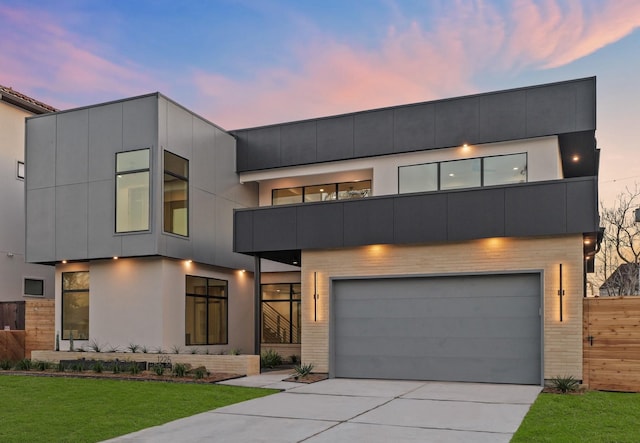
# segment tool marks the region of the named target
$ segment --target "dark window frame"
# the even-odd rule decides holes
[[[115,164],[114,171],[115,169],[114,192],[114,231],[116,235],[134,233],[138,233],[151,232],[151,221],[152,197],[151,184],[152,178],[151,174],[152,154],[152,150],[149,148],[142,148],[119,152],[115,153]],[[147,229],[122,231],[118,231],[118,181],[118,176],[142,173],[147,171],[149,180],[148,187],[148,198]],[[118,159],[118,155],[145,150],[148,151],[148,156],[149,164],[147,168],[119,171],[117,165]]]
[[[323,202],[336,201],[345,201],[351,199],[341,199],[339,195],[339,186],[345,184],[369,182],[369,189],[373,188],[372,187],[372,179],[366,179],[362,180],[341,182],[322,184],[314,184],[308,185],[294,186],[283,188],[275,188],[271,190],[271,205],[274,206],[284,205],[285,204],[274,204],[274,196],[275,192],[283,190],[292,189],[301,189],[301,201],[297,203],[286,203],[289,204],[314,203],[318,203],[318,201],[306,201],[306,188],[316,187],[320,186],[324,186],[328,187],[333,186],[334,188],[335,199],[325,200]],[[362,198],[369,197],[367,196]]]
[[[16,178],[19,180],[24,180],[26,174],[25,169],[25,165],[24,161],[22,161],[18,160],[16,166]],[[22,176],[21,173],[21,168],[22,170]]]
[[[293,312],[294,303],[298,304],[298,311],[301,316],[301,283],[270,283],[266,284],[261,284],[261,304],[260,335],[261,344],[301,344],[301,322],[297,325],[298,333],[294,335]],[[288,334],[289,340],[284,342],[280,341],[277,342],[265,341],[264,336],[264,309],[263,307],[265,303],[289,303],[289,329]],[[289,286],[289,298],[285,299],[265,300],[263,288],[266,286],[280,286],[287,285]],[[294,298],[295,291],[293,286],[298,286],[300,295],[298,298]],[[293,341],[295,336],[297,341]]]
[[[190,216],[190,206],[189,202],[190,200],[189,177],[189,160],[168,150],[164,150],[163,153],[163,208],[163,233],[174,235],[184,238],[188,238],[190,230],[189,228]],[[186,196],[185,200],[186,210],[186,234],[182,234],[167,230],[165,216],[165,182],[165,175],[169,175],[178,180],[183,181],[186,185]],[[166,168],[165,155],[168,154],[185,161],[186,163],[186,176],[184,176],[169,170]]]
[[[484,161],[485,159],[509,156],[521,155],[525,155],[525,183],[528,183],[528,152],[523,152],[475,157],[446,160],[434,162],[419,163],[407,165],[398,166],[397,172],[398,186],[398,194],[408,194],[400,192],[400,172],[402,168],[417,166],[436,164],[437,166],[437,191],[424,191],[427,192],[435,192],[442,191],[441,181],[442,179],[441,165],[444,163],[448,163],[457,161],[472,160],[480,159],[480,186],[476,187],[446,189],[450,191],[462,189],[473,189],[494,186],[501,186],[508,185],[509,183],[490,185],[485,185],[485,170]]]
[[[61,339],[65,340],[69,340],[69,336],[65,336],[64,302],[65,298],[65,294],[70,293],[81,293],[86,292],[90,298],[90,284],[89,282],[89,287],[80,289],[64,289],[64,274],[73,274],[83,272],[89,273],[89,270],[81,270],[77,271],[62,272],[61,279],[61,321]],[[90,316],[87,320],[87,338],[75,337],[74,336],[74,340],[89,340],[89,336]]]
[[[23,296],[32,297],[38,297],[43,298],[45,295],[45,279],[41,278],[33,277],[23,277]],[[40,282],[41,284],[42,289],[41,294],[33,294],[27,293],[27,281],[31,281]]]
[[[187,274],[185,278],[185,346],[212,345],[227,345],[229,338],[229,281],[213,277],[207,277]],[[206,326],[205,343],[194,343],[193,341],[187,342],[186,330],[187,324],[186,318],[187,314],[186,309],[188,296],[189,297],[200,299],[205,299],[206,303]],[[209,299],[218,300],[225,300],[225,340],[220,342],[212,343],[209,342],[209,329],[210,325],[209,310]],[[206,294],[195,294],[187,292],[187,281],[189,277],[204,279],[207,289]],[[214,280],[225,283],[225,297],[208,295],[209,280]]]

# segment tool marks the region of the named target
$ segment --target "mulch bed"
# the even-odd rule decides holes
[[[50,377],[83,378],[100,379],[112,379],[132,381],[151,381],[181,383],[196,383],[200,384],[215,383],[221,381],[244,377],[244,375],[229,373],[212,373],[198,380],[192,376],[182,377],[177,377],[170,375],[165,375],[159,376],[152,372],[148,371],[143,371],[138,374],[105,372],[99,373],[88,371],[78,372],[64,371],[66,372],[30,370],[32,371],[0,370],[0,375],[20,375]]]
[[[285,379],[282,381],[289,382],[309,384],[328,379],[328,374],[324,373],[312,373],[304,377],[295,376],[295,375]]]
[[[581,395],[585,393],[587,389],[581,388],[580,388],[574,391],[564,392],[558,389],[550,387],[544,387],[542,391],[544,393],[558,394],[567,395]]]

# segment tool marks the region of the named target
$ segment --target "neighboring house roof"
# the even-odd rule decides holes
[[[13,104],[35,114],[41,114],[58,111],[56,108],[34,99],[13,89],[13,88],[0,85],[0,100]]]
[[[640,293],[640,264],[636,263],[626,263],[619,266],[605,281],[600,287],[600,295],[635,295]]]

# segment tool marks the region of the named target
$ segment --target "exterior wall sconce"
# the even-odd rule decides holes
[[[317,322],[317,300],[319,299],[319,295],[317,292],[317,272],[314,271],[314,292],[313,296],[314,300],[314,322]]]
[[[640,223],[640,208],[639,208],[634,211],[635,217],[635,221],[636,223]]]
[[[559,263],[559,288],[558,292],[559,300],[559,317],[561,323],[563,320],[563,298],[565,294],[565,292],[563,288],[563,265]]]

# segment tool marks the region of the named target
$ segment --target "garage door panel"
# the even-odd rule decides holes
[[[526,297],[469,296],[452,298],[436,297],[429,293],[422,293],[416,298],[408,298],[391,294],[387,300],[373,299],[370,293],[357,300],[346,299],[339,301],[345,308],[336,314],[336,318],[368,318],[379,316],[382,312],[386,318],[427,317],[444,318],[474,317],[480,316],[484,317],[493,316],[499,311],[501,317],[508,316],[528,317],[532,312],[537,314],[539,306],[539,295]]]
[[[511,359],[500,360],[496,361],[497,365],[490,364],[485,359],[461,358],[452,357],[427,360],[416,357],[398,357],[393,360],[392,364],[386,359],[382,357],[374,358],[368,358],[358,356],[354,358],[354,365],[350,366],[351,373],[345,373],[342,377],[355,378],[360,378],[363,371],[371,374],[366,378],[420,380],[451,381],[476,382],[480,381],[491,383],[523,383],[522,378],[528,378],[533,380],[539,377],[539,369],[532,367],[527,360],[518,361]],[[474,372],[470,373],[468,368],[473,366]],[[538,380],[529,384],[538,384]]]
[[[342,338],[357,337],[389,337],[408,338],[441,337],[464,338],[471,336],[477,338],[503,338],[506,329],[512,330],[510,337],[520,339],[531,339],[538,342],[539,336],[534,332],[540,321],[538,317],[506,318],[425,318],[409,318],[399,319],[392,321],[386,318],[371,318],[365,319],[345,318],[340,330]]]
[[[492,347],[491,359],[500,359],[511,358],[515,360],[529,358],[532,352],[537,352],[536,346],[532,344],[523,345],[522,340],[505,338],[499,339],[492,338],[472,340],[446,337],[426,338],[392,338],[379,336],[369,340],[358,338],[348,338],[344,340],[345,357],[358,356],[364,357],[369,356],[377,358],[385,357],[392,361],[404,356],[422,358],[427,360],[441,358],[486,358],[486,348]],[[386,354],[382,354],[381,350],[386,350]]]
[[[441,380],[539,384],[541,380],[540,274],[492,275],[421,278],[399,278],[360,280],[343,280],[334,282],[332,300],[332,376],[343,377]]]

